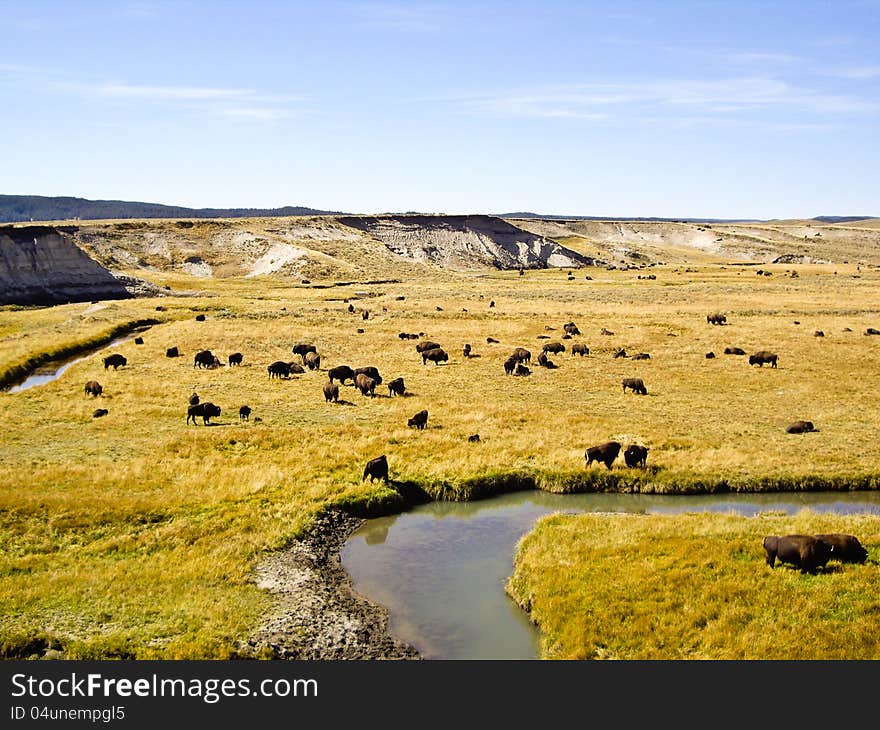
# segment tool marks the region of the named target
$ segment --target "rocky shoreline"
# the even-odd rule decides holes
[[[388,634],[388,611],[354,592],[350,579],[341,564],[339,553],[346,540],[365,521],[340,511],[330,511],[321,515],[305,536],[288,548],[269,555],[257,566],[256,585],[274,595],[275,606],[258,630],[238,648],[242,656],[296,660],[395,659],[419,659],[418,651]]]

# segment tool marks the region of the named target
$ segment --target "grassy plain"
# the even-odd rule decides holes
[[[4,655],[29,655],[41,641],[55,642],[71,657],[224,658],[257,626],[270,601],[253,583],[253,566],[266,551],[282,547],[306,529],[316,512],[331,504],[345,504],[364,511],[400,502],[394,489],[360,481],[365,460],[386,453],[394,482],[417,484],[437,498],[467,499],[514,485],[565,491],[600,489],[655,491],[875,488],[880,482],[880,448],[873,405],[880,368],[880,337],[864,336],[866,327],[880,327],[880,272],[851,265],[777,265],[766,278],[749,266],[709,264],[624,271],[580,270],[570,282],[564,271],[440,274],[398,283],[316,288],[268,278],[209,280],[156,274],[154,281],[196,293],[192,296],[71,305],[44,310],[0,309],[0,372],[67,342],[85,342],[122,324],[151,316],[163,321],[144,334],[144,345],[127,342],[116,349],[129,359],[126,368],[104,371],[99,353],[77,364],[52,383],[17,393],[0,393],[6,424],[0,443],[0,642]],[[390,398],[383,383],[372,400],[347,386],[340,389],[344,404],[327,404],[321,391],[328,367],[378,365],[385,381],[404,376],[409,396]],[[648,470],[584,468],[584,448],[611,439],[648,445]],[[290,347],[301,340],[317,345],[322,371],[271,381],[265,367],[276,360],[296,361]],[[449,363],[426,367],[402,332],[421,332],[447,348]],[[546,335],[558,340],[569,320],[582,330],[548,370],[535,364]],[[185,424],[187,397],[194,391],[224,409],[212,426]],[[222,357],[242,351],[242,368],[193,369],[194,353],[207,347]],[[533,351],[531,377],[505,377],[502,362],[516,345]],[[779,353],[778,369],[750,367],[746,357],[724,356],[725,345]],[[649,395],[622,394],[620,379],[642,376]],[[820,431],[795,437],[784,430],[796,419],[812,420]],[[425,431],[406,428],[406,419],[424,407],[431,414]],[[95,378],[105,387],[97,402],[83,394],[83,383]],[[620,348],[651,353],[650,361],[611,357]],[[573,357],[567,351],[576,340],[589,345],[589,357]],[[707,325],[709,311],[725,311],[728,326]],[[242,403],[254,409],[249,423],[237,419]],[[460,349],[468,341],[477,357],[465,359]],[[177,360],[164,357],[172,345],[184,355]],[[96,407],[108,408],[108,416],[92,419]]]

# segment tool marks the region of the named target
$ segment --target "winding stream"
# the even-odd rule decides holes
[[[398,515],[368,520],[346,543],[341,552],[342,564],[352,579],[355,590],[389,609],[389,632],[415,647],[425,659],[535,659],[538,655],[538,631],[525,614],[504,592],[504,586],[513,569],[513,557],[517,542],[541,516],[555,512],[628,512],[632,513],[727,512],[751,516],[763,511],[778,511],[792,514],[804,509],[839,514],[862,513],[880,514],[880,492],[839,492],[705,495],[652,495],[600,493],[561,495],[529,490],[471,502],[432,502]]]

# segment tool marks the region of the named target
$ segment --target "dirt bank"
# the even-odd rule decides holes
[[[354,592],[350,579],[341,565],[339,554],[344,543],[364,520],[338,511],[323,513],[306,536],[286,549],[269,555],[257,567],[257,585],[271,593],[275,599],[275,606],[256,633],[239,648],[243,655],[305,660],[372,659],[418,659],[418,652],[387,633],[388,614],[386,609],[369,601]]]

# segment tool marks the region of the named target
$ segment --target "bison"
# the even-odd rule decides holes
[[[179,352],[178,347],[174,346],[176,347],[171,347],[166,349],[166,357],[170,358],[174,358],[179,357]]]
[[[287,364],[289,368],[290,374],[302,374],[306,371],[302,366],[295,362],[288,362]]]
[[[565,345],[559,342],[550,342],[545,344],[542,348],[542,352],[549,353],[558,354],[566,350]]]
[[[377,385],[382,384],[383,380],[377,368],[373,366],[365,366],[367,367],[358,368],[353,371],[354,380],[358,375],[363,374],[375,380]]]
[[[831,544],[813,536],[794,534],[783,536],[768,536],[764,538],[763,542],[767,563],[771,568],[775,567],[775,562],[777,558],[783,563],[791,564],[803,573],[815,573],[818,567],[824,568],[831,556],[833,549]]]
[[[864,334],[867,335],[880,335],[880,330],[870,327],[868,328],[867,328]]]
[[[339,386],[331,381],[327,381],[323,386],[323,391],[326,402],[338,402],[339,390]]]
[[[522,347],[515,348],[510,357],[515,359],[518,362],[530,362],[531,356],[531,352]]]
[[[193,424],[197,425],[196,417],[202,417],[204,425],[208,425],[210,418],[215,418],[220,416],[221,412],[221,408],[210,402],[206,402],[190,406],[187,413],[187,424],[192,420]]]
[[[405,395],[405,389],[406,391],[404,380],[402,377],[398,377],[388,383],[389,396],[399,395],[401,396]]]
[[[331,384],[334,380],[338,380],[344,384],[344,381],[349,379],[353,381],[355,377],[355,374],[353,369],[346,365],[341,365],[328,370],[328,377]]]
[[[713,359],[716,357],[714,352],[710,351],[705,354],[705,358],[708,359]]]
[[[621,449],[621,443],[614,441],[610,441],[599,445],[587,448],[585,452],[586,466],[589,467],[593,461],[604,463],[606,467],[610,470]]]
[[[538,365],[549,369],[553,369],[557,367],[549,358],[546,352],[542,351],[539,355],[537,361]]]
[[[648,448],[637,444],[631,444],[624,450],[624,459],[627,467],[633,468],[638,467],[645,468],[648,451]]]
[[[638,394],[646,395],[647,391],[642,379],[640,378],[624,378],[622,381],[623,391],[625,393],[629,389]]]
[[[867,559],[868,553],[855,536],[847,534],[835,533],[830,534],[819,534],[815,535],[816,538],[825,542],[832,546],[832,550],[830,559],[848,563],[864,563]]]
[[[639,352],[633,356],[633,360],[646,360],[651,359],[651,357],[649,353]]]
[[[463,347],[463,357],[468,358],[471,356],[471,346],[468,342]]]
[[[209,368],[213,367],[215,356],[210,350],[204,350],[196,353],[193,367],[205,368]]]
[[[424,366],[430,359],[436,366],[441,362],[447,362],[449,358],[447,353],[439,347],[421,352]]]
[[[364,396],[368,395],[372,397],[374,396],[375,388],[377,384],[375,380],[364,373],[361,373],[356,376],[355,384],[358,389]]]
[[[109,413],[108,409],[104,408],[99,408],[94,411],[92,415],[93,418],[99,418],[104,416]]]
[[[492,337],[487,337],[486,340],[487,344],[499,343],[500,341]]]
[[[563,325],[563,328],[566,334],[573,335],[580,335],[581,333],[579,329],[574,322],[568,322]]]
[[[228,362],[230,367],[235,366],[240,366],[243,360],[243,355],[239,352],[229,354],[228,358]]]
[[[366,464],[363,473],[362,482],[369,477],[371,482],[377,479],[388,484],[389,478],[389,470],[386,456],[384,455],[370,460]]]
[[[125,366],[127,363],[127,359],[123,355],[116,353],[118,354],[112,354],[102,359],[105,370],[112,366],[114,370],[121,366]]]
[[[505,374],[509,375],[513,374],[517,364],[517,359],[510,357],[505,360],[504,365]]]
[[[738,347],[726,347],[723,354],[730,355],[744,355],[746,354],[744,350]]]
[[[778,355],[768,351],[759,351],[749,356],[749,364],[752,365],[757,364],[761,367],[766,363],[770,364],[775,369],[777,366]]]
[[[427,340],[421,342],[417,344],[415,348],[418,353],[421,353],[427,350],[438,348],[442,347],[440,344],[432,341]]]
[[[726,315],[719,313],[715,313],[707,315],[707,323],[715,325],[722,325],[726,324],[727,320]]]
[[[206,316],[204,314],[200,314],[195,317],[196,321],[204,321],[206,320]]]
[[[293,354],[299,354],[305,364],[305,357],[306,353],[311,352],[317,352],[315,345],[303,343],[299,343],[294,345],[292,349]]]
[[[246,405],[242,405],[239,409],[239,416],[240,420],[245,420],[245,421],[249,420],[249,417],[252,411],[250,407]]]
[[[613,358],[625,358],[628,356],[626,351],[625,348],[621,348],[617,350],[616,350],[613,356]]]
[[[103,389],[98,381],[91,380],[86,382],[84,387],[84,391],[86,395],[91,395],[95,397],[101,395]]]
[[[143,345],[144,343],[144,341],[142,337],[136,337],[134,341],[135,344],[138,345]]]
[[[515,369],[513,373],[514,376],[529,376],[531,373],[530,369],[517,361]]]
[[[270,378],[288,378],[291,372],[291,368],[289,363],[282,361],[276,361],[268,366],[267,369]]]
[[[570,353],[572,356],[576,354],[582,357],[585,355],[589,355],[589,348],[585,344],[581,343],[576,343],[572,345]]]
[[[311,351],[305,354],[304,359],[306,366],[311,370],[315,370],[320,369],[320,356],[316,351]]]
[[[198,394],[194,392],[193,392],[189,398],[189,405],[195,405],[199,404],[200,400],[200,398]]]
[[[408,427],[415,427],[420,430],[422,430],[426,427],[428,416],[428,410],[421,410],[412,417],[408,419],[407,423]]]
[[[798,434],[811,432],[816,430],[813,423],[811,421],[799,420],[791,424],[786,428],[786,432],[790,434]]]
[[[480,435],[478,434],[473,434],[468,437],[468,442],[471,443],[480,442],[481,440]]]

